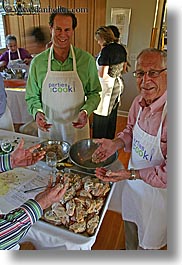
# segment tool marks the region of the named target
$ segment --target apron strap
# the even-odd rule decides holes
[[[17,47],[18,59],[22,60],[21,59],[20,53],[18,48]],[[9,49],[9,61],[11,61],[11,53]]]
[[[167,102],[166,100],[163,110],[162,116],[161,119],[162,124],[167,113]]]
[[[17,47],[17,51],[19,59],[21,60],[21,58],[20,53],[18,48]]]
[[[71,44],[70,46],[73,58],[73,71],[76,71],[76,61],[75,54],[73,48],[73,47]],[[53,45],[51,45],[50,51],[48,59],[48,71],[51,71],[51,57],[53,49]]]

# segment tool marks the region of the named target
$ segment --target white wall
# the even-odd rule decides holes
[[[131,8],[131,17],[129,30],[128,45],[127,49],[128,49],[129,60],[132,66],[130,69],[129,73],[125,74],[123,77],[125,81],[125,91],[122,98],[122,103],[120,109],[121,111],[128,112],[132,101],[137,94],[136,81],[132,75],[133,70],[134,72],[135,59],[137,55],[141,50],[150,46],[151,34],[153,26],[154,18],[155,14],[156,0],[107,0],[106,24],[111,24],[111,7]]]

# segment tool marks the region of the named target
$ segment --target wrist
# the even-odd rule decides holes
[[[116,138],[114,139],[113,140],[113,144],[114,142],[117,146],[117,150],[118,149],[124,148],[124,143],[122,139],[120,138]]]
[[[131,180],[133,180],[140,179],[139,170],[135,170],[134,168],[130,168],[129,172],[130,174],[128,179]]]
[[[79,110],[85,112],[88,117],[88,113],[87,110],[83,109],[81,110]]]

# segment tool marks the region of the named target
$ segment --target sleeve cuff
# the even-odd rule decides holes
[[[10,154],[5,154],[1,156],[1,168],[2,172],[8,171],[12,169],[12,167],[10,157],[11,154],[9,153]]]
[[[32,199],[30,199],[24,203],[20,208],[24,209],[27,214],[28,215],[30,219],[32,224],[36,222],[36,221],[40,219],[40,218],[43,214],[43,211],[39,204],[34,200]]]

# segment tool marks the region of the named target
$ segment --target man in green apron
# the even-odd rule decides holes
[[[52,46],[48,49],[35,57],[31,64],[27,83],[26,94],[26,99],[29,111],[33,116],[36,121],[39,130],[38,135],[46,139],[51,139],[68,141],[71,144],[81,139],[88,138],[90,137],[89,125],[89,116],[97,107],[100,101],[99,93],[101,89],[100,83],[98,77],[95,61],[93,56],[82,50],[71,45],[71,39],[77,24],[77,19],[73,13],[51,13],[49,24],[52,36]]]

